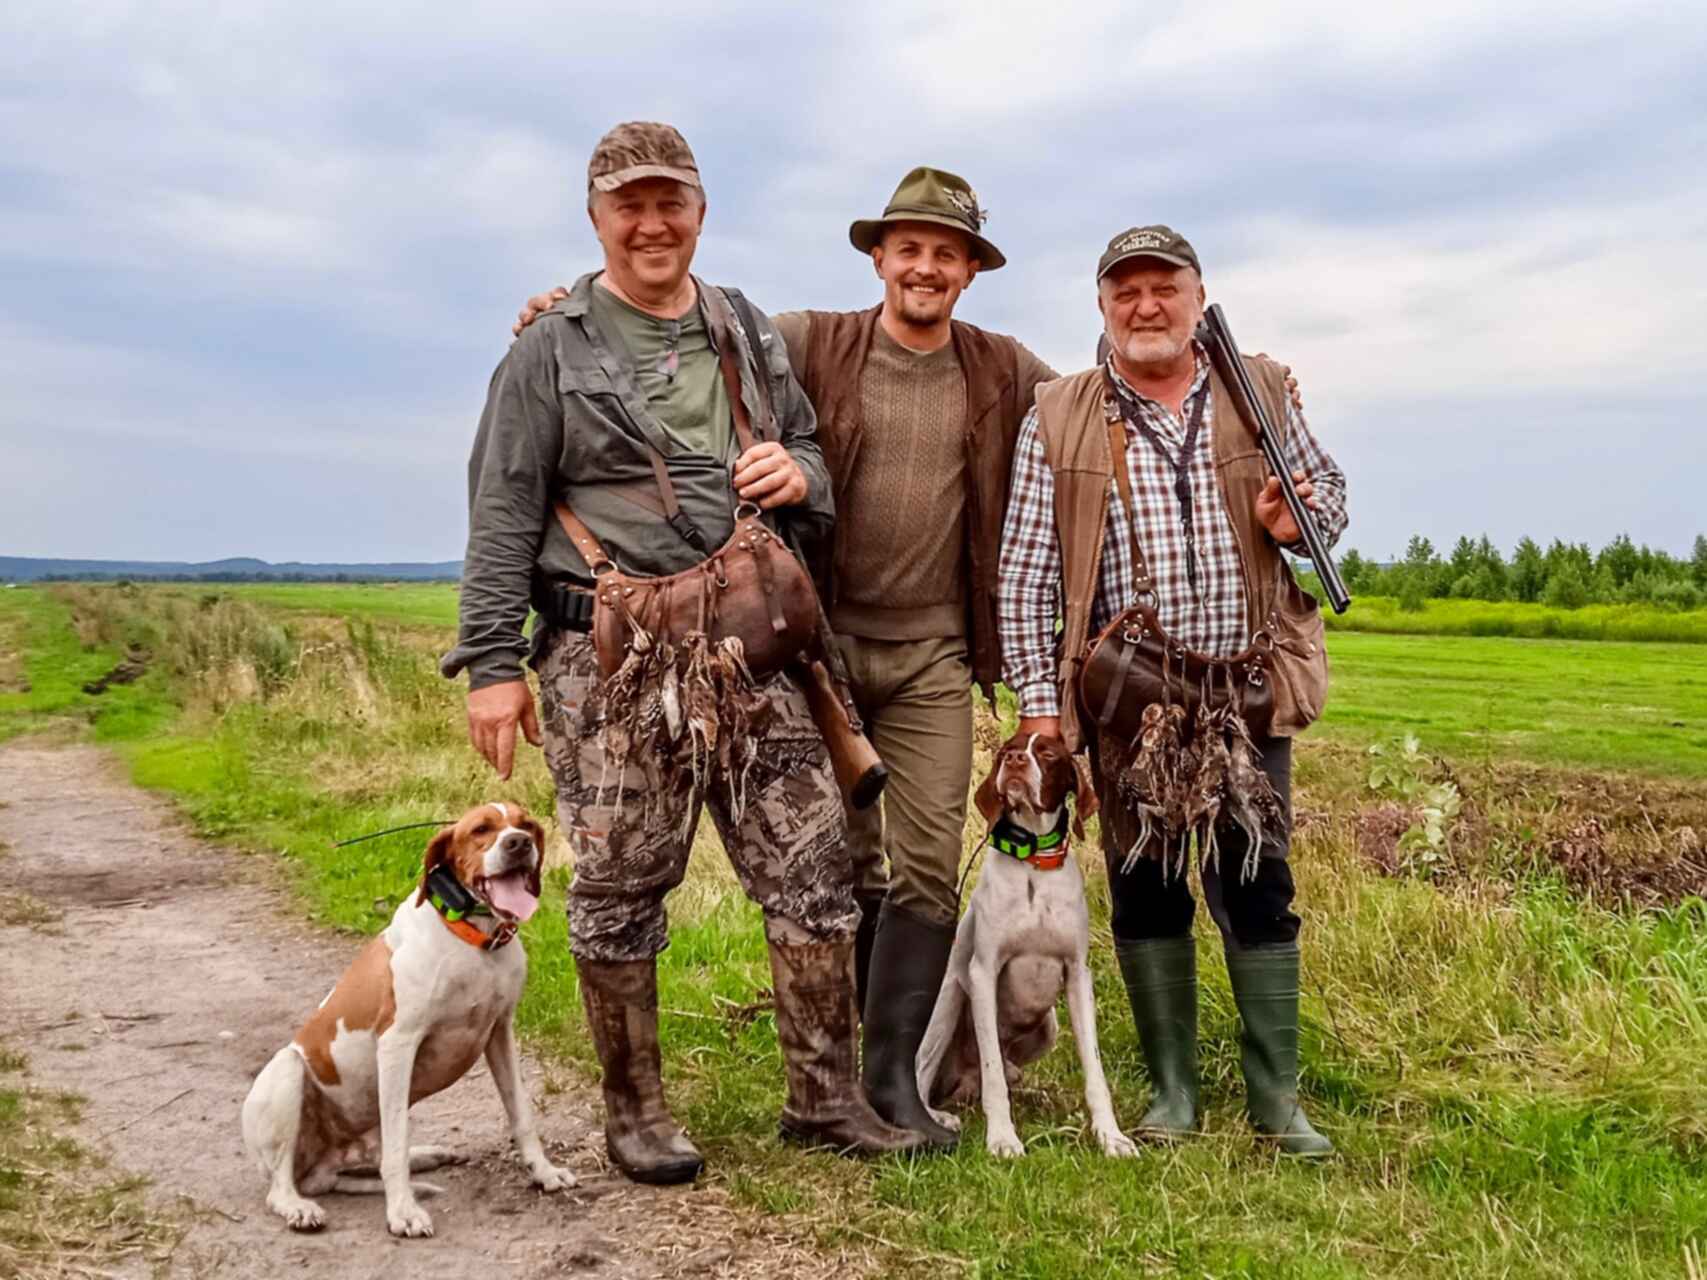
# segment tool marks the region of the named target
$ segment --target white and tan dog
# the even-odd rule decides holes
[[[1082,875],[1068,852],[1068,799],[1076,805],[1073,830],[1082,837],[1084,818],[1095,812],[1097,799],[1058,738],[1019,734],[1001,748],[974,801],[991,830],[985,846],[983,867],[967,911],[959,924],[947,972],[917,1058],[918,1090],[939,1123],[958,1130],[959,1118],[935,1108],[981,1097],[987,1123],[986,1147],[993,1156],[1016,1157],[1025,1153],[1011,1118],[1008,1090],[1023,1066],[1037,1060],[1055,1044],[1058,1030],[1056,1005],[1064,986],[1083,1074],[1092,1130],[1103,1151],[1110,1156],[1135,1156],[1138,1148],[1118,1127],[1100,1059],[1088,951],[1088,913]]]
[[[525,954],[514,932],[538,907],[544,830],[520,805],[491,803],[471,809],[456,824],[437,833],[427,848],[420,891],[400,903],[386,931],[371,940],[294,1039],[259,1073],[241,1111],[245,1146],[271,1180],[266,1204],[297,1230],[316,1230],[326,1221],[321,1206],[306,1197],[330,1191],[369,1192],[379,1189],[371,1179],[347,1176],[357,1166],[373,1167],[375,1134],[389,1230],[398,1236],[431,1236],[433,1221],[417,1201],[410,1174],[457,1161],[446,1149],[408,1147],[408,1107],[456,1082],[483,1053],[507,1114],[515,1146],[534,1183],[549,1191],[575,1186],[574,1175],[549,1163],[537,1134],[521,1073],[512,1018],[528,972]],[[479,904],[465,916],[428,889],[429,876],[443,865]]]

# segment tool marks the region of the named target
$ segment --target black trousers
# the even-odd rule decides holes
[[[1257,741],[1263,768],[1282,803],[1287,834],[1281,841],[1266,843],[1251,879],[1241,876],[1249,842],[1236,827],[1219,831],[1217,857],[1201,871],[1202,890],[1210,913],[1228,946],[1251,947],[1295,942],[1301,921],[1291,908],[1295,890],[1288,862],[1291,815],[1291,738],[1265,738]],[[1093,745],[1090,755],[1102,815],[1102,840],[1110,885],[1112,934],[1117,942],[1135,942],[1183,937],[1190,934],[1196,907],[1186,870],[1170,870],[1157,858],[1142,855],[1127,873],[1120,870],[1128,851],[1116,828],[1135,829],[1135,820],[1117,811],[1113,787],[1105,784]]]

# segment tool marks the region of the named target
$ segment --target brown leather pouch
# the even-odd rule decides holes
[[[1152,703],[1182,703],[1193,718],[1203,702],[1213,706],[1234,705],[1255,737],[1268,734],[1273,718],[1272,647],[1264,636],[1240,654],[1218,659],[1186,648],[1165,635],[1152,608],[1142,604],[1129,608],[1112,621],[1088,646],[1078,676],[1079,697],[1085,716],[1120,741],[1130,741],[1137,735],[1144,708]]]
[[[561,503],[555,508],[560,522],[587,560],[595,576],[595,604],[591,634],[601,671],[608,676],[619,667],[638,628],[655,639],[678,643],[693,631],[703,632],[714,644],[731,636],[740,640],[746,665],[757,680],[775,674],[801,655],[813,638],[818,620],[818,603],[810,580],[797,558],[761,520],[756,505],[741,504],[731,539],[704,561],[688,570],[662,577],[631,576],[618,569],[589,530]]]
[[[1153,703],[1182,704],[1193,719],[1204,701],[1214,708],[1230,704],[1238,711],[1253,736],[1267,735],[1274,717],[1275,689],[1272,680],[1274,637],[1259,631],[1251,647],[1223,659],[1191,650],[1169,637],[1161,626],[1153,604],[1155,591],[1136,533],[1128,524],[1132,563],[1140,602],[1122,612],[1087,645],[1077,675],[1078,698],[1085,715],[1106,733],[1125,743],[1137,737],[1144,708]],[[1134,510],[1131,483],[1125,462],[1125,429],[1118,418],[1109,421],[1111,459],[1118,488],[1127,512]]]

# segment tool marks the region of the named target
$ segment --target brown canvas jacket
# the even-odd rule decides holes
[[[1211,393],[1216,410],[1212,436],[1217,479],[1240,549],[1250,633],[1265,631],[1274,638],[1275,713],[1271,732],[1277,737],[1298,734],[1319,716],[1326,696],[1328,675],[1323,622],[1315,601],[1298,586],[1277,545],[1257,519],[1254,504],[1266,478],[1265,462],[1254,433],[1231,407],[1234,403],[1217,373],[1211,372]],[[1089,629],[1100,572],[1113,471],[1106,426],[1104,373],[1099,366],[1038,388],[1039,433],[1054,482],[1055,522],[1061,552],[1064,602],[1060,670],[1062,736],[1074,751],[1082,744],[1077,688],[1078,671],[1090,639]],[[1284,369],[1266,358],[1242,356],[1273,422],[1286,424]]]
[[[1031,408],[1038,385],[1057,375],[1016,339],[953,320],[951,339],[966,380],[967,419],[963,428],[966,451],[966,553],[969,569],[967,635],[974,682],[992,699],[1002,668],[997,626],[996,579],[1014,448],[1020,425]],[[817,439],[831,477],[838,508],[837,546],[858,521],[841,506],[860,446],[862,430],[859,383],[882,308],[856,312],[804,312],[804,339],[795,316],[780,317],[778,327],[789,341],[793,367],[818,415]],[[834,609],[838,573],[834,558],[817,566],[820,589],[828,608]]]

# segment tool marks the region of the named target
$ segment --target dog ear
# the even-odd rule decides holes
[[[528,832],[537,852],[537,856],[528,874],[526,882],[528,891],[533,897],[538,898],[542,890],[541,880],[545,853],[545,833],[541,824],[529,816],[521,827]]]
[[[997,790],[996,778],[1000,767],[1001,753],[999,750],[989,773],[974,795],[974,803],[984,821],[987,828],[994,825],[1003,812],[1004,806]]]
[[[427,847],[423,864],[422,877],[416,900],[417,907],[423,904],[427,901],[426,880],[435,867],[450,860],[450,852],[455,833],[455,827],[446,827],[438,832],[432,839]]]
[[[1085,837],[1084,822],[1099,811],[1100,803],[1091,781],[1089,768],[1083,757],[1071,757],[1076,779],[1073,827],[1075,836],[1081,840]]]

